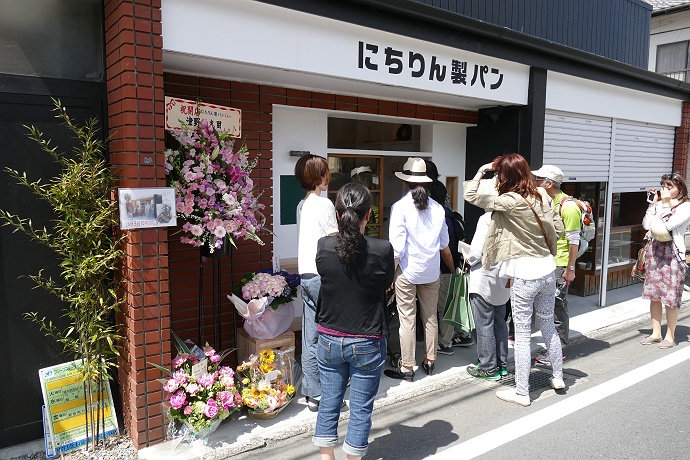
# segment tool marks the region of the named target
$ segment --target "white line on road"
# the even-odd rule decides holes
[[[517,420],[458,444],[427,458],[438,460],[450,459],[454,460],[467,459],[472,459],[549,424],[618,392],[685,361],[690,359],[690,347],[683,348],[655,361],[649,363],[601,384]]]

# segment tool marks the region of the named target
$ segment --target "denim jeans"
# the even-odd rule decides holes
[[[469,297],[475,324],[477,339],[477,352],[479,360],[479,365],[482,370],[490,371],[498,367],[507,366],[508,346],[508,328],[505,320],[506,310],[506,304],[495,306],[489,303],[480,295],[472,292]]]
[[[553,273],[535,280],[527,280],[519,278],[512,278],[511,295],[511,301],[515,331],[515,344],[514,348],[515,366],[516,393],[520,395],[529,395],[529,375],[531,364],[531,352],[530,348],[532,324],[532,314],[536,314],[536,322],[540,329],[547,348],[552,366],[552,375],[556,378],[562,378],[562,347],[554,323],[555,278]]]
[[[302,334],[302,346],[301,363],[303,374],[301,386],[301,392],[304,396],[317,397],[321,394],[321,388],[316,353],[318,338],[317,325],[315,321],[315,311],[320,289],[321,280],[320,276],[311,274],[304,274],[301,280],[301,287],[303,303]]]
[[[372,423],[371,418],[373,407],[386,357],[386,338],[378,339],[355,337],[338,337],[325,334],[319,334],[317,350],[317,356],[321,379],[322,390],[315,431],[312,441],[317,447],[334,447],[338,441],[337,430],[341,407],[349,377],[350,381],[350,416],[343,449],[346,454],[363,457],[367,452],[369,435]]]

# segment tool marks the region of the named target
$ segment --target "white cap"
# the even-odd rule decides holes
[[[561,169],[556,166],[552,165],[543,165],[542,167],[531,172],[536,177],[545,178],[553,181],[560,184],[564,181],[564,175]]]
[[[351,177],[353,177],[358,174],[365,172],[367,172],[371,173],[372,171],[371,167],[369,166],[359,166],[361,167],[354,168],[351,172]]]

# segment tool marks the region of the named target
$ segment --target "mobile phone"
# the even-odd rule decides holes
[[[654,201],[655,196],[655,192],[652,191],[648,191],[647,196],[647,202],[649,203],[653,203]]]

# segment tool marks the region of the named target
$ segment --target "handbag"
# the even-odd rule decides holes
[[[650,241],[648,239],[645,244],[638,252],[638,256],[636,261],[631,270],[631,276],[640,280],[643,281],[645,280],[645,257],[647,252],[650,245]]]
[[[467,272],[463,269],[459,269],[458,273],[452,274],[444,312],[443,321],[465,332],[471,332],[475,326],[469,299],[469,272]]]

